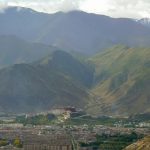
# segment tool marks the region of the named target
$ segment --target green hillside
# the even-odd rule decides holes
[[[30,64],[20,64],[11,66],[0,70],[0,111],[26,112],[43,110],[56,106],[73,106],[83,108],[89,113],[96,115],[133,115],[139,113],[143,113],[150,112],[150,92],[150,48],[130,48],[122,45],[118,45],[104,51],[90,58],[79,59],[66,52],[58,50],[53,52],[42,59]]]
[[[59,72],[64,75],[70,78],[76,82],[77,84],[81,84],[86,87],[91,87],[91,84],[92,86],[94,75],[93,77],[94,71],[93,67],[90,66],[79,60],[68,53],[63,51],[58,50],[56,51],[55,51],[51,54],[37,62],[36,63],[37,66],[41,66],[47,69],[48,70]]]
[[[41,62],[32,64],[20,64],[5,68],[0,70],[0,106],[0,111],[13,112],[28,112],[46,110],[56,106],[73,106],[83,108],[87,102],[91,97],[88,91],[77,79],[73,79],[70,72],[66,73],[68,68],[71,72],[70,67],[72,66],[76,72],[81,70],[86,70],[86,66],[85,68],[84,65],[78,65],[80,64],[77,60],[73,59],[71,55],[67,54],[64,52],[58,52],[62,54],[56,55],[57,52],[53,52],[49,57],[52,61],[49,62],[48,65]],[[59,62],[65,62],[65,68],[63,68],[63,63]],[[70,66],[72,60],[74,63],[74,67],[73,65]],[[65,59],[64,55],[67,55],[68,59]],[[53,61],[55,60],[61,60],[57,61]],[[81,73],[85,73],[83,72],[81,71]],[[57,67],[60,66],[60,68]]]
[[[88,107],[88,111],[94,113],[100,113],[120,115],[125,115],[143,112],[150,111],[149,107],[150,105],[150,92],[149,94],[150,88],[150,48],[129,48],[125,46],[119,45],[109,49],[102,53],[96,55],[88,60],[95,65],[95,69],[94,82],[93,86],[92,91],[96,96],[95,100],[90,103]]]

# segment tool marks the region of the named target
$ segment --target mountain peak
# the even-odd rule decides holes
[[[143,25],[150,27],[150,18],[143,18],[136,21],[140,23]]]
[[[52,55],[54,56],[52,57],[61,57],[65,56],[72,57],[70,54],[64,51],[60,50],[55,50],[57,51],[54,51]]]
[[[28,12],[33,13],[37,12],[29,8],[21,7],[13,6],[9,6],[11,7],[8,7],[4,9],[4,13],[11,13],[9,14],[14,13],[21,13]]]
[[[24,39],[31,42],[38,42],[46,44],[55,46],[61,49],[74,51],[87,54],[93,54],[104,49],[120,43],[131,46],[150,46],[150,39],[148,38],[150,34],[150,29],[130,19],[124,18],[119,19],[115,18],[111,18],[107,16],[102,15],[98,15],[85,12],[78,10],[76,10],[64,13],[61,12],[53,14],[46,14],[37,12],[33,13],[34,11],[30,9],[14,7],[9,7],[6,11],[10,12],[0,16],[0,34],[6,34],[11,35],[9,34],[15,35]],[[14,13],[12,12],[19,12],[20,13]],[[128,34],[126,33],[130,33],[130,37]]]

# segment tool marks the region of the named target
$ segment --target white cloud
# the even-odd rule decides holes
[[[17,6],[28,7],[34,9],[38,11],[48,12],[49,13],[53,13],[59,11],[69,11],[74,10],[78,8],[79,0],[76,1],[72,0],[0,0],[0,9],[1,7],[5,2],[5,7],[6,5],[9,6]]]
[[[103,14],[108,15],[114,17],[124,17],[135,18],[150,17],[150,0],[0,0],[0,8],[3,8],[7,6],[19,6],[28,7],[36,10],[45,12],[52,13],[59,11],[68,11],[77,9],[92,13]]]
[[[8,6],[6,2],[1,2],[0,0],[0,13],[2,13],[7,6]]]
[[[114,17],[120,17],[137,18],[150,17],[150,0],[83,0],[80,6],[80,9],[84,10],[88,12],[91,12],[95,13],[108,15]]]

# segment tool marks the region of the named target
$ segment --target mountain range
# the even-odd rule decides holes
[[[4,13],[0,13],[0,100],[0,112],[11,112],[15,113],[32,112],[37,112],[49,109],[53,107],[72,106],[83,109],[88,113],[94,115],[120,115],[124,116],[133,115],[137,113],[145,113],[150,112],[150,93],[149,95],[150,87],[150,28],[142,23],[132,19],[124,18],[113,18],[106,16],[86,13],[81,11],[61,12],[53,14],[48,14],[37,12],[26,8],[12,7],[5,9]]]
[[[150,27],[144,26],[140,23],[132,19],[124,18],[113,18],[106,16],[102,15],[90,14],[85,12],[79,11],[73,11],[65,13],[64,12],[60,12],[53,14],[49,14],[37,12],[30,9],[18,7],[8,7],[4,12],[0,14],[0,34],[9,35],[14,35],[24,39],[31,42],[38,42],[54,46],[65,50],[69,50],[81,52],[87,54],[93,54],[104,49],[112,46],[118,44],[124,44],[128,46],[150,46]]]
[[[138,113],[146,112],[150,111],[150,103],[149,98],[150,100],[150,95],[148,91],[150,90],[150,48],[132,48],[122,45],[118,45],[104,51],[96,55],[89,59],[95,66],[94,80],[94,84],[92,90],[93,93],[98,96],[96,100],[89,105],[89,110],[96,113],[115,114],[117,115],[122,114],[126,115]]]
[[[118,45],[83,60],[80,60],[68,53],[63,51],[57,50],[37,61],[27,64],[18,64],[7,67],[0,70],[0,95],[1,111],[24,112],[43,110],[47,110],[55,106],[74,106],[83,109],[90,114],[97,115],[119,115],[126,116],[138,113],[150,112],[149,106],[150,106],[149,100],[150,96],[149,92],[150,88],[150,64],[149,60],[150,52],[150,48],[130,48],[122,45]]]
[[[48,55],[52,52],[56,50],[58,50],[58,48],[51,46],[46,45],[38,43],[34,43],[28,42],[24,40],[13,35],[0,35],[0,68],[11,65],[15,64],[24,63],[29,63],[40,59]]]
[[[48,110],[53,107],[72,106],[83,108],[86,104],[92,97],[87,89],[88,85],[87,80],[90,81],[93,78],[90,74],[90,69],[86,65],[82,64],[71,56],[71,55],[65,52],[61,51],[55,51],[50,55],[38,62],[33,63],[29,64],[18,64],[8,67],[4,68],[0,70],[0,111],[5,112],[11,112],[15,113],[22,112],[38,112],[44,110]]]

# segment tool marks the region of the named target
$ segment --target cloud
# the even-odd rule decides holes
[[[39,11],[50,13],[53,13],[58,11],[62,11],[81,10],[88,12],[93,13],[108,15],[114,17],[122,17],[135,18],[150,17],[150,0],[0,0],[0,7],[1,9],[6,7],[7,6],[17,6],[28,7],[36,10]]]
[[[0,1],[0,13],[2,13],[3,12],[6,7],[7,9],[8,4],[7,6],[7,2],[3,1]]]
[[[76,1],[72,0],[0,0],[0,4],[0,8],[2,8],[1,6],[4,5],[4,1],[5,3],[5,7],[6,5],[9,6],[17,6],[28,7],[34,9],[38,11],[42,11],[50,13],[53,13],[59,11],[65,11],[63,12],[68,11],[75,10],[79,8],[79,0]]]
[[[116,1],[112,1],[112,5],[113,5],[115,9],[112,11],[110,10],[108,14],[112,14],[113,16],[128,17],[133,18],[137,18],[150,17],[150,9],[149,11],[150,5],[150,1],[148,0],[114,0]]]
[[[137,18],[150,17],[150,0],[85,0],[81,2],[80,9],[85,10],[83,11],[91,12],[95,13],[108,15],[114,17],[120,17]]]

